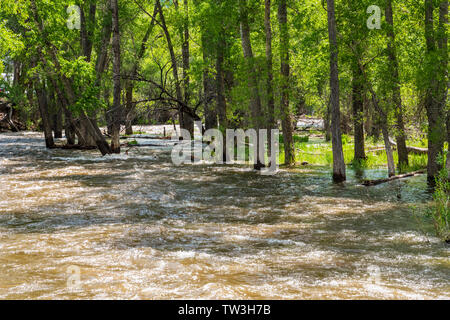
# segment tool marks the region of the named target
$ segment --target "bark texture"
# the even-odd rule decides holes
[[[338,183],[346,180],[346,168],[344,160],[340,122],[339,82],[338,59],[337,28],[335,14],[335,5],[334,0],[327,0],[328,21],[328,25],[330,48],[330,77],[331,99],[331,124],[332,138],[333,160],[333,180]]]

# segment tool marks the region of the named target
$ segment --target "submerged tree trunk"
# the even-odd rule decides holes
[[[64,128],[67,145],[71,146],[75,145],[75,132],[74,128],[72,124],[68,119],[66,115],[65,119]]]
[[[250,37],[250,29],[248,19],[248,9],[247,0],[239,0],[240,12],[240,17],[241,39],[244,56],[248,70],[248,84],[251,97],[250,98],[250,108],[253,126],[257,133],[261,129],[263,124],[262,117],[261,99],[258,87],[258,79]],[[259,156],[261,146],[256,142],[256,147],[258,158],[255,164],[255,169],[259,170],[264,166]]]
[[[386,21],[389,26],[387,34],[388,34],[389,40],[387,49],[389,62],[389,72],[392,78],[393,102],[395,107],[396,121],[397,128],[396,133],[397,146],[399,162],[398,166],[400,170],[409,164],[407,147],[406,146],[406,135],[404,123],[402,99],[400,90],[399,67],[396,53],[394,24],[393,17],[392,0],[387,0],[386,9]]]
[[[442,103],[440,97],[439,87],[447,84],[444,74],[447,70],[442,70],[440,63],[430,63],[437,52],[435,32],[434,29],[434,5],[433,0],[425,0],[425,33],[427,53],[429,64],[428,81],[429,85],[426,89],[425,106],[427,111],[428,123],[428,180],[430,184],[434,184],[441,167],[437,157],[442,153],[445,138],[443,132],[445,132],[444,115]]]
[[[113,115],[112,132],[111,151],[114,153],[120,153],[120,136],[121,114],[121,104],[120,99],[121,93],[120,72],[121,68],[120,45],[119,17],[118,8],[118,0],[112,0],[111,5],[113,25],[113,54],[114,58],[113,65],[113,78],[114,82],[113,105],[112,117]]]
[[[281,67],[281,103],[280,103],[282,118],[282,127],[284,143],[285,159],[285,165],[292,165],[295,161],[295,154],[293,138],[293,127],[291,114],[289,106],[290,80],[289,34],[289,28],[287,22],[287,0],[279,0],[278,12],[278,16],[280,31],[280,45]]]
[[[48,92],[48,103],[51,116],[50,116],[52,128],[55,140],[56,139],[61,139],[62,137],[63,126],[62,111],[61,107],[59,106],[55,97],[55,93],[53,88],[49,87]]]
[[[58,107],[54,116],[54,137],[57,139],[61,139],[63,136],[62,132],[63,130],[63,120],[62,109],[59,107]]]
[[[48,108],[48,99],[46,91],[44,86],[37,81],[35,85],[35,89],[38,100],[38,103],[41,116],[45,139],[46,147],[50,148],[54,147],[54,143],[50,118]]]
[[[364,125],[364,81],[362,73],[357,62],[353,67],[352,92],[352,107],[353,111],[354,131],[354,161],[360,161],[366,159],[365,148]]]
[[[327,0],[328,20],[328,25],[330,48],[331,52],[330,57],[330,77],[331,99],[331,109],[332,119],[331,124],[333,156],[333,180],[336,182],[342,182],[346,180],[346,169],[343,152],[340,121],[339,82],[338,59],[337,29],[335,14],[335,7],[334,0]]]

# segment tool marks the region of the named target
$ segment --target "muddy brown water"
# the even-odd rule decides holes
[[[342,185],[332,185],[328,168],[305,168],[281,172],[275,176],[262,176],[243,166],[220,166],[202,165],[175,167],[170,160],[170,147],[133,148],[126,154],[101,158],[95,151],[45,150],[41,133],[0,134],[0,299],[340,299],[450,299],[450,265],[449,248],[436,239],[428,222],[420,226],[413,217],[411,206],[421,206],[431,199],[423,176],[370,188],[360,186],[353,172],[349,172],[349,181]],[[365,174],[372,178],[385,176],[384,170],[368,170]]]

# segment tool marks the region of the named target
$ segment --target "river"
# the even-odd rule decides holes
[[[414,219],[412,206],[421,206],[431,199],[423,176],[369,188],[359,185],[354,173],[350,170],[348,183],[332,185],[329,168],[309,167],[280,171],[276,176],[262,176],[243,166],[191,165],[176,167],[171,163],[169,146],[134,148],[120,155],[101,157],[94,151],[46,150],[41,133],[0,134],[0,299],[316,299],[450,299],[450,249],[434,236],[430,224],[421,225]],[[366,170],[368,177],[383,177],[385,170]]]

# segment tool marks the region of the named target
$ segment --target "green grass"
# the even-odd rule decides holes
[[[128,144],[130,146],[137,146],[138,144],[139,143],[135,140],[131,141],[129,141]]]
[[[331,142],[326,142],[322,137],[312,137],[304,142],[304,137],[294,136],[296,155],[295,159],[297,163],[307,162],[311,165],[324,166],[332,167],[333,159]],[[358,164],[353,164],[354,154],[354,144],[353,137],[343,135],[343,149],[345,162],[349,165],[353,165],[362,168],[374,169],[387,167],[387,156],[385,151],[374,153],[367,150],[383,146],[382,142],[375,142],[371,139],[367,139],[366,143],[366,152],[367,159]],[[410,164],[407,168],[403,168],[404,172],[416,171],[427,167],[427,155],[420,155],[410,154],[409,159]],[[285,157],[283,139],[281,136],[280,141],[280,163],[284,163]],[[408,145],[424,147],[425,142],[421,141],[408,141]],[[394,151],[394,161],[398,164],[398,154]]]

